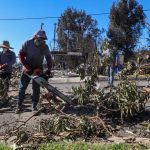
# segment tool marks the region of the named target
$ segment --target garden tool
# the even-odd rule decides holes
[[[53,93],[55,95],[53,96],[58,96],[60,98],[65,102],[68,104],[71,104],[71,100],[72,101],[69,97],[65,95],[57,89],[48,83],[48,81],[47,81],[50,76],[45,73],[43,73],[43,74],[38,76],[37,74],[37,76],[31,75],[27,74],[29,73],[24,72],[25,76],[26,75],[33,80],[43,88],[46,88],[48,91]]]

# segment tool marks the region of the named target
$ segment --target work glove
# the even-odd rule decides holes
[[[32,69],[28,66],[23,66],[23,72],[30,73],[32,72]]]
[[[50,79],[51,78],[53,77],[52,71],[51,73],[51,70],[48,69],[46,72],[46,73]]]
[[[41,68],[37,68],[33,70],[33,75],[35,76],[39,76],[43,74],[43,72]]]
[[[4,69],[8,67],[8,65],[6,64],[2,64],[4,65],[0,65],[0,69]]]
[[[40,76],[46,80],[48,80],[48,79],[53,77],[51,71],[50,70],[46,70],[42,73],[44,74],[40,74],[42,75]]]
[[[48,75],[52,74],[51,73],[51,71],[50,70],[46,70],[45,74],[46,73]]]

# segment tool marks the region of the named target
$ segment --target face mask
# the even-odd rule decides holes
[[[42,39],[35,39],[34,42],[37,47],[39,47],[45,45],[45,41]]]
[[[3,50],[5,53],[8,49],[7,48],[3,48]]]

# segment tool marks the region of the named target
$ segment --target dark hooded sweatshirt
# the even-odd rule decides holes
[[[16,56],[14,52],[9,50],[5,52],[4,51],[0,52],[0,64],[2,65],[3,64],[7,64],[8,66],[4,69],[0,70],[0,72],[5,73],[12,73],[12,65],[14,65],[16,61]]]
[[[28,67],[32,68],[30,69],[40,68],[42,69],[44,58],[44,56],[47,62],[47,66],[50,71],[52,66],[52,61],[50,52],[48,47],[45,43],[45,46],[41,47],[37,47],[34,43],[34,39],[30,39],[32,40],[27,40],[22,46],[19,52],[19,55],[18,56],[20,61],[23,66]]]

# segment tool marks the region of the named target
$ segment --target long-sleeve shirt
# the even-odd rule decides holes
[[[31,69],[40,68],[42,69],[44,57],[45,57],[45,58],[47,62],[47,67],[50,71],[52,67],[52,60],[50,52],[48,47],[46,44],[45,46],[41,48],[37,47],[34,43],[34,41],[32,38],[31,40],[27,40],[22,46],[19,52],[19,55],[18,56],[20,61],[23,66],[31,68]]]
[[[14,52],[9,50],[5,52],[4,51],[0,52],[0,65],[6,64],[9,65],[5,68],[0,70],[0,72],[9,73],[13,72],[12,71],[12,66],[15,64],[16,60],[16,56]]]

